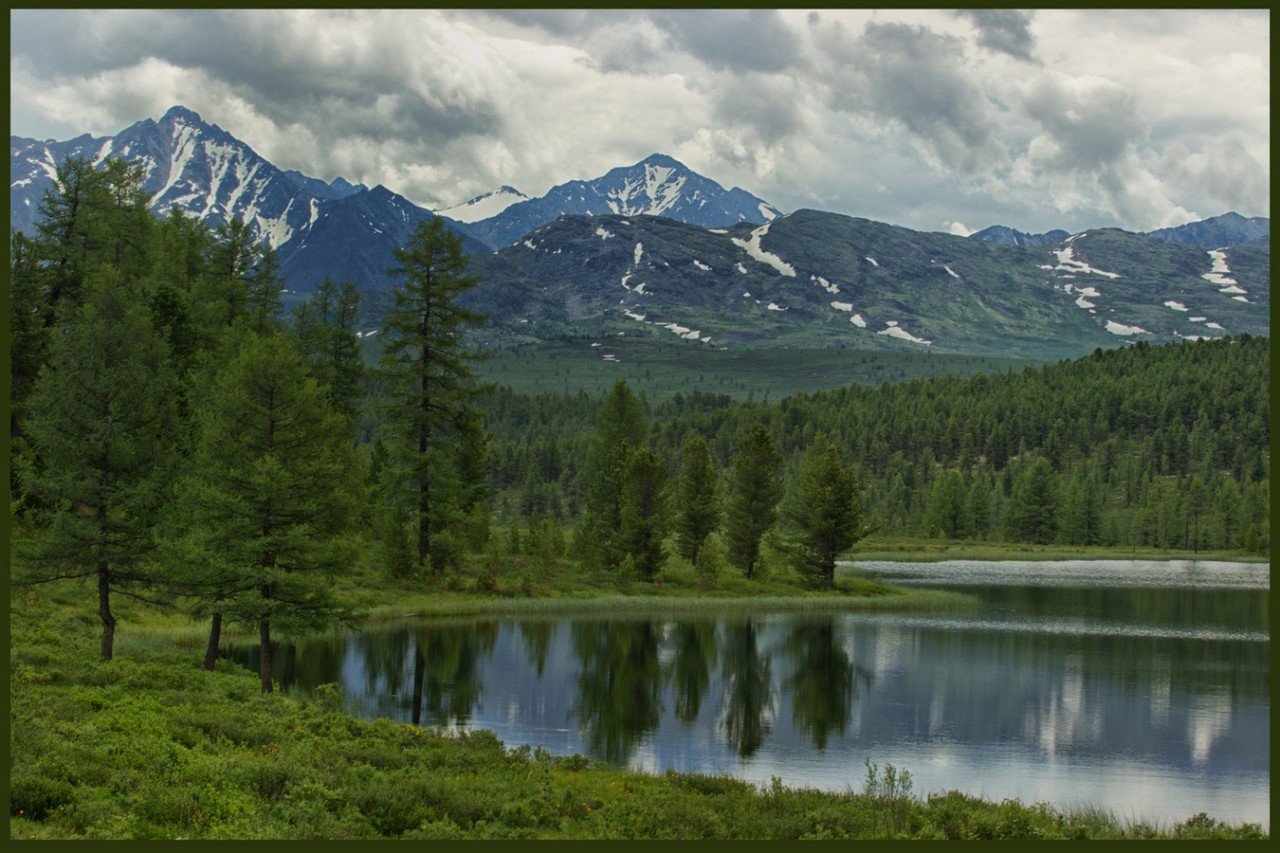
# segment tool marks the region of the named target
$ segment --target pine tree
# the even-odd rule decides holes
[[[624,482],[619,511],[620,520],[619,539],[623,553],[632,557],[637,574],[645,580],[651,580],[660,569],[665,558],[662,543],[666,533],[661,496],[667,475],[667,464],[649,448],[641,448],[630,455],[624,475]]]
[[[975,476],[967,493],[965,507],[965,515],[968,520],[969,534],[976,538],[986,538],[991,532],[993,513],[991,490],[985,478],[981,476]]]
[[[842,465],[834,447],[827,439],[821,438],[813,442],[800,459],[793,491],[785,506],[787,520],[793,532],[793,556],[797,570],[811,585],[828,588],[834,588],[834,571],[837,556],[865,535],[861,515],[861,505],[857,479],[853,470]]]
[[[748,578],[753,578],[759,560],[760,544],[765,533],[776,521],[778,503],[782,495],[782,487],[777,473],[781,460],[765,427],[757,422],[739,436],[730,474],[730,490],[725,514],[726,534],[730,561],[741,569]]]
[[[258,257],[246,278],[247,292],[247,314],[250,328],[259,335],[269,334],[277,327],[283,308],[280,294],[282,289],[283,280],[280,274],[280,263],[276,252],[270,245],[264,242],[259,250]]]
[[[288,338],[251,336],[216,376],[215,387],[197,412],[200,432],[190,475],[183,480],[181,505],[189,524],[189,551],[200,559],[172,568],[170,582],[195,594],[199,612],[213,616],[216,633],[224,613],[233,621],[258,627],[260,641],[259,673],[263,692],[271,692],[271,628],[307,629],[325,626],[341,613],[332,596],[332,578],[349,562],[334,539],[352,514],[354,460],[345,420],[330,407],[323,388],[307,376],[306,367],[294,344]]]
[[[1012,541],[1045,544],[1053,542],[1058,527],[1058,503],[1053,472],[1048,460],[1041,457],[1036,459],[1015,478],[1011,495],[1006,511],[1006,529]]]
[[[965,510],[966,496],[963,475],[957,471],[940,471],[935,478],[926,503],[925,516],[925,525],[928,536],[941,535],[949,539],[961,539],[968,533],[968,523]]]
[[[675,503],[677,546],[681,555],[696,565],[699,551],[709,535],[719,527],[721,513],[716,475],[706,442],[700,435],[695,434],[685,442],[673,498]]]
[[[53,331],[51,359],[30,399],[30,437],[37,463],[27,470],[27,486],[43,503],[49,528],[35,556],[36,568],[25,580],[36,582],[67,577],[96,577],[102,632],[101,655],[105,661],[112,658],[116,621],[109,602],[113,591],[137,596],[152,581],[146,560],[154,548],[154,532],[174,461],[178,432],[174,402],[175,383],[168,366],[168,355],[140,295],[107,268],[83,281],[83,302]]]
[[[439,217],[419,224],[404,247],[394,250],[397,266],[390,271],[402,281],[393,293],[394,305],[382,327],[386,342],[382,363],[390,388],[392,425],[401,441],[411,503],[416,514],[418,560],[423,563],[431,554],[433,537],[459,516],[458,498],[470,484],[460,481],[457,452],[471,452],[481,445],[474,440],[459,442],[459,438],[473,438],[480,420],[473,402],[480,391],[469,364],[479,357],[466,349],[462,337],[467,328],[484,322],[484,316],[461,306],[458,298],[476,285],[475,277],[464,273],[467,265],[460,238],[450,232]],[[442,554],[431,561],[438,569],[443,559]]]
[[[576,539],[580,544],[583,555],[600,568],[611,570],[617,567],[626,552],[621,540],[622,526],[621,512],[628,475],[628,468],[633,454],[644,446],[647,431],[641,406],[625,381],[619,380],[603,400],[596,418],[597,429],[588,452],[587,465],[587,488],[583,521]]]

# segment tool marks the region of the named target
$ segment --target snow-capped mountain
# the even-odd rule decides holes
[[[527,195],[512,187],[504,185],[495,190],[475,197],[463,203],[437,211],[440,215],[448,217],[460,222],[472,223],[498,215],[512,205],[530,199]]]
[[[762,224],[778,216],[780,212],[771,205],[739,187],[727,190],[714,181],[698,174],[669,156],[654,154],[632,166],[615,168],[601,177],[585,181],[571,181],[554,187],[543,196],[512,204],[497,214],[472,223],[471,234],[496,248],[511,244],[533,230],[564,215],[657,215],[705,228],[730,226],[742,222]]]
[[[144,165],[144,187],[151,197],[151,209],[162,216],[175,206],[215,228],[234,216],[243,219],[255,233],[278,249],[315,220],[320,202],[359,191],[345,181],[329,184],[297,173],[280,170],[219,126],[203,122],[195,112],[175,105],[157,121],[150,119],[137,122],[113,137],[82,136],[66,142],[13,139],[11,146],[11,202],[14,228],[30,226],[32,213],[46,189],[53,185],[56,165],[71,155],[98,163],[111,154]]]
[[[277,250],[292,290],[306,291],[327,275],[337,280],[355,280],[364,288],[386,287],[392,248],[402,244],[413,225],[433,214],[385,188],[368,189],[339,177],[330,182],[277,168],[240,140],[186,108],[175,105],[158,120],[147,119],[134,124],[112,137],[81,136],[65,142],[11,137],[11,228],[26,232],[33,230],[35,213],[45,191],[53,187],[58,163],[73,156],[99,163],[109,155],[142,163],[152,211],[164,216],[173,206],[215,228],[236,216],[249,224],[254,234]],[[467,252],[486,252],[489,247],[467,236],[464,228],[450,220],[449,225],[462,236]],[[350,248],[349,252],[337,252],[338,245]]]

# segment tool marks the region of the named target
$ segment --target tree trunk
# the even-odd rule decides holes
[[[271,674],[272,654],[270,644],[269,619],[263,618],[259,620],[260,640],[259,671],[262,693],[271,693],[273,689]]]
[[[110,590],[109,574],[105,567],[100,567],[98,573],[99,605],[100,616],[103,624],[103,631],[101,641],[101,660],[110,661],[113,655],[113,645],[116,620],[110,610],[109,596]]]
[[[421,648],[415,648],[415,655],[412,700],[412,725],[417,726],[421,725],[423,689],[423,685],[425,670],[425,660]]]
[[[204,669],[212,671],[215,667],[219,648],[222,617],[221,612],[215,612],[212,616],[210,633],[208,645],[203,665]]]

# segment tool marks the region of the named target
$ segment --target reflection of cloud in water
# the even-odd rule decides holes
[[[1193,697],[1188,717],[1188,738],[1191,743],[1191,758],[1196,765],[1203,765],[1208,760],[1211,747],[1230,727],[1232,716],[1232,704],[1230,695],[1225,690]]]

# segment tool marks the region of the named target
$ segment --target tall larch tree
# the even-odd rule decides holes
[[[754,578],[759,559],[761,539],[777,520],[777,507],[782,495],[782,487],[779,475],[781,459],[766,428],[757,422],[739,436],[732,464],[725,517],[726,535],[730,561],[740,568],[748,578]]]
[[[257,627],[260,641],[259,673],[263,692],[271,692],[271,628],[299,630],[324,626],[342,613],[332,597],[332,580],[350,560],[337,539],[353,513],[354,462],[347,424],[328,402],[325,389],[310,377],[294,342],[285,336],[248,335],[237,355],[218,372],[214,388],[197,409],[199,432],[190,474],[180,485],[179,511],[187,519],[186,552],[192,556],[169,580],[197,600],[197,612],[212,617],[210,648],[216,650],[223,613],[232,621]]]
[[[624,380],[619,380],[602,402],[596,418],[596,431],[587,454],[586,468],[587,484],[583,521],[575,540],[584,544],[582,554],[599,568],[611,570],[619,566],[626,551],[622,543],[622,506],[628,479],[628,467],[634,453],[645,447],[647,431],[642,407]]]
[[[386,341],[382,364],[390,384],[391,422],[398,435],[407,473],[408,490],[416,521],[417,558],[421,566],[432,554],[432,538],[461,516],[461,498],[469,491],[460,474],[482,468],[459,456],[477,452],[484,444],[474,439],[479,417],[474,401],[481,390],[469,365],[480,357],[467,349],[462,338],[466,329],[484,323],[485,316],[462,306],[458,299],[475,286],[477,278],[466,273],[468,259],[463,253],[461,239],[450,231],[439,217],[419,224],[404,247],[394,250],[397,265],[389,271],[401,281],[393,293],[394,304],[381,329]],[[435,556],[432,567],[439,570],[441,555]]]
[[[154,326],[143,297],[107,267],[83,281],[82,302],[53,329],[50,358],[29,401],[30,440],[37,460],[25,472],[29,479],[24,485],[40,500],[48,529],[35,550],[31,572],[23,579],[31,582],[78,577],[96,577],[99,614],[102,622],[101,657],[112,658],[116,621],[111,609],[112,592],[141,595],[152,579],[148,561],[155,545],[154,530],[166,497],[175,461],[179,430],[174,402],[176,385],[170,370],[166,346]]]
[[[699,551],[709,535],[720,526],[721,510],[717,475],[712,463],[709,448],[701,435],[694,434],[686,442],[683,448],[673,496],[677,545],[681,555],[696,564]]]
[[[816,439],[800,458],[793,490],[785,506],[786,521],[793,532],[792,547],[796,568],[810,585],[827,588],[834,588],[834,570],[837,556],[861,538],[866,532],[862,524],[859,488],[855,472],[842,464],[833,445],[825,438]]]

